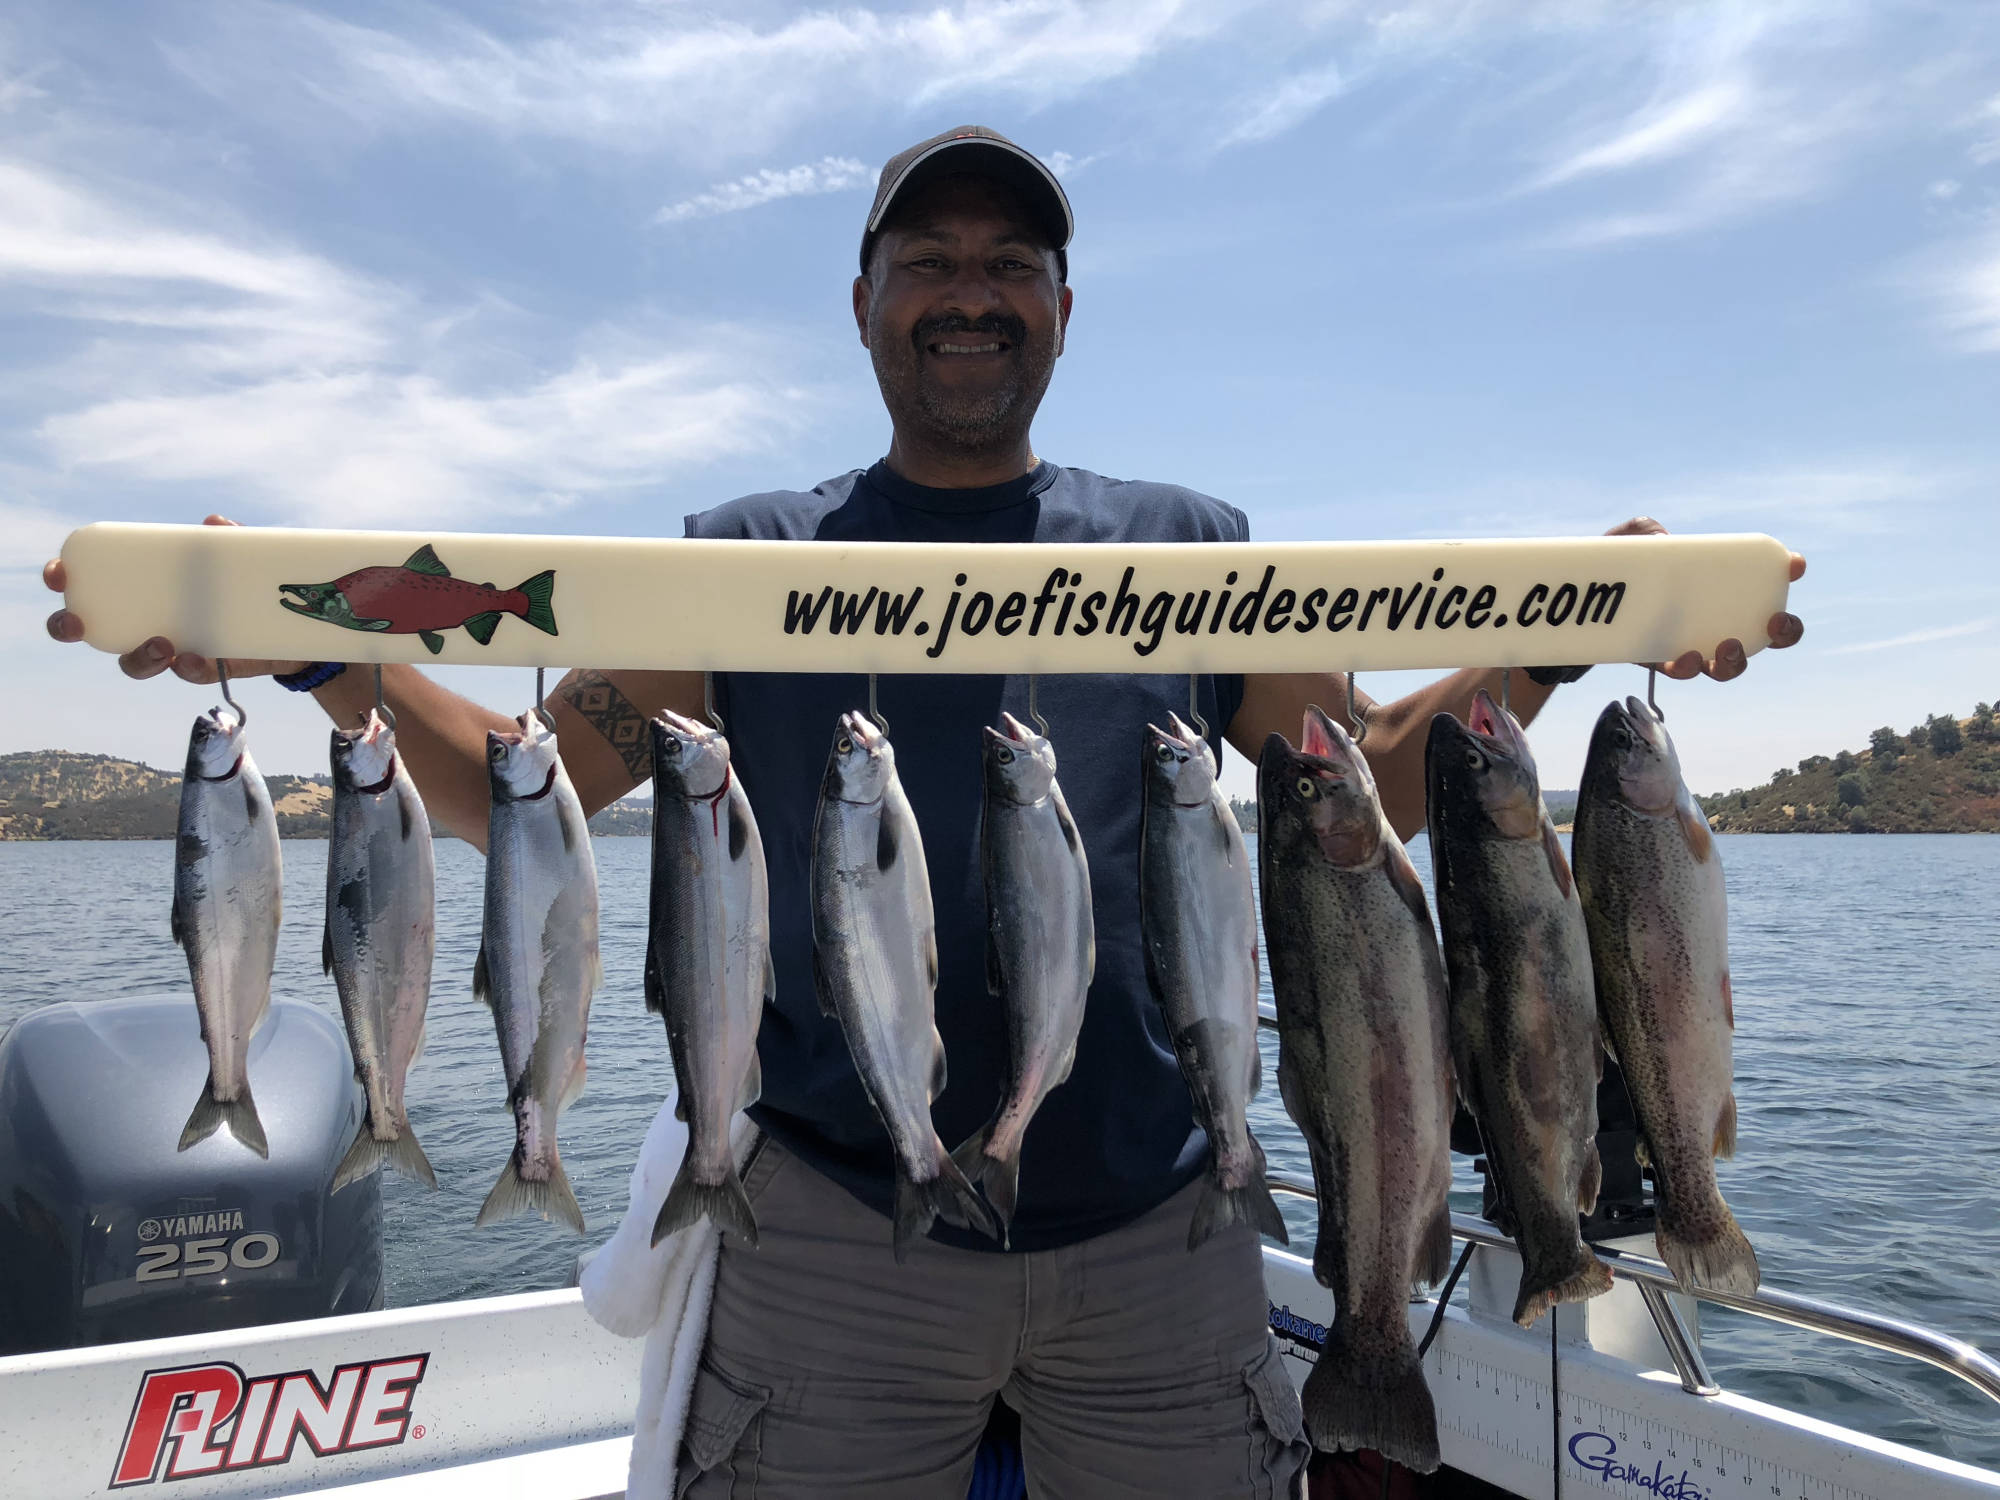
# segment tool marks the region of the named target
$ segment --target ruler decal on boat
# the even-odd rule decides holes
[[[1734,638],[1755,653],[1788,595],[1789,552],[1763,535],[1332,543],[967,545],[432,534],[102,523],[73,532],[64,545],[68,605],[84,622],[89,644],[122,653],[157,635],[209,657],[658,669],[912,673],[1217,672],[1518,666],[1666,660]]]

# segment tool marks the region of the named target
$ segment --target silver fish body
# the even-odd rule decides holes
[[[282,905],[282,877],[279,839],[269,793],[248,751],[240,715],[219,707],[194,722],[180,796],[171,930],[189,965],[202,1035],[210,1056],[210,1074],[177,1146],[183,1152],[227,1124],[235,1139],[266,1158],[269,1145],[251,1094],[246,1065],[251,1039],[268,1011]]]
[[[1726,896],[1720,858],[1705,818],[1682,780],[1677,755],[1661,720],[1641,700],[1606,706],[1594,730],[1579,795],[1573,840],[1575,874],[1590,937],[1600,1014],[1611,1050],[1621,1065],[1657,1184],[1657,1238],[1661,1256],[1683,1285],[1748,1295],[1760,1284],[1755,1252],[1721,1196],[1712,1159],[1734,1152],[1738,1117],[1732,1089],[1733,1000],[1729,976]]]
[[[730,1139],[734,1117],[762,1093],[756,1042],[765,1002],[774,992],[769,944],[768,880],[762,844],[747,794],[732,769],[728,742],[720,732],[667,711],[650,723],[655,785],[649,932],[645,974],[646,1005],[665,1021],[678,1088],[677,1114],[690,1128],[685,1156],[654,1225],[653,1243],[707,1216],[755,1246],[757,1221],[738,1174]]]
[[[1476,1120],[1501,1199],[1500,1226],[1515,1238],[1524,1265],[1513,1317],[1526,1327],[1556,1303],[1586,1300],[1611,1289],[1611,1272],[1580,1240],[1578,1214],[1594,1208],[1603,1173],[1596,1146],[1596,1091],[1603,1060],[1587,934],[1573,876],[1541,798],[1536,766],[1518,722],[1481,692],[1468,727],[1446,713],[1433,718],[1426,752],[1430,839],[1450,991],[1452,1041],[1459,1089]]]
[[[859,711],[839,719],[815,817],[810,877],[815,981],[822,1010],[838,1018],[864,1088],[882,1120],[896,1157],[893,1246],[899,1262],[937,1217],[999,1237],[997,1224],[938,1137],[929,1109],[946,1084],[945,1052],[934,1019],[937,950],[929,880],[919,830],[895,769],[894,754],[886,735]]]
[[[372,710],[361,730],[333,730],[331,745],[333,791],[322,966],[334,976],[356,1073],[366,1096],[366,1114],[354,1143],[335,1171],[334,1192],[386,1163],[435,1189],[436,1176],[409,1126],[404,1099],[408,1070],[422,1051],[435,943],[435,879],[431,831],[421,799],[397,751],[394,732]]]
[[[1004,730],[984,729],[981,856],[988,921],[987,985],[1005,1009],[1010,1047],[1009,1086],[992,1119],[952,1154],[970,1182],[982,1185],[1005,1233],[1017,1209],[1020,1160],[1025,1132],[1043,1098],[1070,1076],[1096,959],[1089,873],[1083,844],[1057,782],[1055,757],[1047,739],[1003,712]]]
[[[554,732],[533,712],[520,716],[518,732],[487,734],[491,805],[481,948],[475,968],[474,990],[493,1010],[516,1133],[515,1150],[476,1218],[479,1226],[529,1211],[559,1220],[581,1234],[584,1219],[558,1155],[556,1130],[559,1113],[580,1093],[585,1081],[585,1042],[590,999],[602,980],[597,883],[586,817],[562,764]]]
[[[1320,1216],[1314,1259],[1315,1277],[1335,1293],[1336,1315],[1325,1348],[1301,1390],[1306,1426],[1316,1446],[1329,1451],[1372,1448],[1421,1473],[1440,1466],[1435,1407],[1409,1329],[1407,1310],[1413,1285],[1442,1282],[1450,1266],[1450,1131],[1454,1094],[1445,976],[1424,893],[1404,848],[1383,812],[1368,763],[1347,733],[1315,708],[1307,712],[1300,751],[1272,734],[1259,760],[1260,858],[1264,914],[1279,1025],[1281,1095],[1310,1149]]]
[[[1289,1237],[1265,1180],[1265,1155],[1249,1127],[1247,1110],[1262,1081],[1257,1038],[1258,950],[1253,874],[1241,830],[1217,782],[1215,757],[1206,739],[1175,716],[1165,731],[1149,724],[1142,751],[1142,814],[1139,894],[1142,938],[1149,985],[1161,1006],[1197,1119],[1210,1140],[1209,1178],[1192,1217],[1187,1246],[1192,1251],[1225,1225],[1244,1223],[1284,1243]]]

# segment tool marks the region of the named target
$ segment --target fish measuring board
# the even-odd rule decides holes
[[[121,653],[159,634],[201,655],[266,659],[752,671],[1055,673],[1358,670],[1661,661],[1735,637],[1752,653],[1766,645],[1766,622],[1787,603],[1789,557],[1781,543],[1762,535],[1272,544],[947,544],[741,541],[347,531],[97,523],[72,533],[63,546],[68,606],[84,620],[88,644]]]

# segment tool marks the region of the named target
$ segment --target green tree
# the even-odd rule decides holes
[[[1801,760],[1798,764],[1798,771],[1803,774],[1808,774],[1828,765],[1830,759],[1823,755],[1812,755]]]
[[[1858,763],[1856,756],[1850,751],[1843,749],[1834,756],[1832,763],[1834,771],[1838,774],[1844,774],[1854,771]]]
[[[1840,802],[1844,807],[1855,808],[1865,802],[1867,795],[1865,785],[1858,775],[1848,774],[1840,777],[1837,786],[1837,794]]]
[[[1785,781],[1792,777],[1794,773],[1791,767],[1780,767],[1774,773],[1772,780],[1774,784]]]
[[[1976,705],[1970,728],[1971,738],[1979,742],[1989,742],[2000,736],[1996,734],[1995,714],[1993,706],[1985,701]]]
[[[1893,766],[1901,755],[1902,745],[1900,738],[1892,728],[1884,725],[1871,733],[1870,740],[1871,755],[1875,764],[1884,767]]]
[[[1933,753],[1941,757],[1957,754],[1963,747],[1964,742],[1960,725],[1953,714],[1932,716],[1927,725],[1929,745]]]

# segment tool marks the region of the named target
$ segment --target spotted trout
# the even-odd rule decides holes
[[[209,1078],[180,1138],[177,1149],[185,1151],[226,1124],[236,1140],[266,1158],[270,1151],[252,1096],[246,1068],[251,1039],[268,1012],[281,910],[282,880],[279,838],[268,790],[249,753],[240,714],[219,707],[195,719],[180,795],[171,930],[188,963],[203,1038],[210,1056]]]
[[[1556,1303],[1586,1300],[1611,1289],[1612,1273],[1580,1240],[1578,1214],[1593,1209],[1601,1183],[1596,1096],[1603,1061],[1588,940],[1572,873],[1542,801],[1535,763],[1519,723],[1481,691],[1467,725],[1446,713],[1433,718],[1426,749],[1429,832],[1450,994],[1451,1036],[1459,1089],[1476,1120],[1500,1197],[1497,1221],[1515,1240],[1524,1263],[1513,1318],[1528,1327]]]
[[[1300,751],[1276,734],[1269,736],[1259,761],[1260,859],[1264,915],[1279,1023],[1281,1096],[1309,1146],[1319,1207],[1314,1276],[1335,1294],[1336,1314],[1325,1347],[1300,1392],[1307,1429],[1316,1447],[1330,1451],[1371,1448],[1418,1472],[1432,1473],[1440,1463],[1434,1403],[1409,1329],[1408,1306],[1413,1285],[1442,1282],[1450,1267],[1450,1125],[1454,1102],[1446,981],[1424,893],[1404,847],[1385,817],[1367,761],[1345,731],[1315,707],[1306,713]]]
[[[1000,1238],[997,1222],[940,1141],[929,1109],[946,1085],[945,1049],[934,1022],[937,949],[928,871],[918,827],[895,768],[894,752],[887,737],[864,713],[848,712],[838,721],[815,815],[810,872],[814,979],[822,1011],[838,1018],[860,1079],[890,1138],[896,1161],[892,1247],[899,1263],[937,1218]]]
[[[357,1078],[363,1087],[367,1107],[357,1137],[334,1173],[333,1192],[386,1164],[435,1189],[436,1177],[408,1122],[404,1098],[407,1072],[423,1049],[435,940],[434,863],[430,826],[421,800],[397,750],[394,731],[372,710],[362,728],[331,732],[333,790],[322,967],[334,976]]]
[[[1637,697],[1606,706],[1593,732],[1578,799],[1573,844],[1576,880],[1589,933],[1600,1015],[1613,1054],[1620,1063],[1640,1125],[1642,1162],[1650,1160],[1656,1178],[1657,1242],[1662,1257],[1684,1288],[1701,1287],[1746,1295],[1760,1284],[1756,1254],[1719,1192],[1713,1158],[1733,1154],[1738,1111],[1732,1090],[1733,1003],[1730,985],[1724,877],[1707,821],[1682,780],[1677,754],[1661,720]]]
[[[559,1158],[556,1136],[558,1116],[584,1088],[587,1017],[592,994],[602,981],[597,883],[586,818],[560,759],[555,733],[532,711],[519,717],[517,732],[489,731],[487,738],[491,804],[481,945],[474,971],[474,990],[493,1010],[516,1135],[515,1149],[476,1218],[481,1226],[528,1211],[559,1220],[581,1235],[584,1219]]]
[[[655,786],[648,943],[644,975],[646,1006],[665,1021],[677,1086],[676,1116],[689,1126],[686,1153],[653,1227],[652,1243],[707,1216],[754,1247],[758,1240],[757,1220],[737,1171],[730,1138],[734,1117],[762,1094],[757,1042],[764,1004],[774,994],[766,866],[759,830],[744,787],[732,768],[728,741],[718,730],[665,711],[650,723]]]
[[[1265,1180],[1265,1156],[1248,1125],[1247,1108],[1261,1085],[1261,1059],[1257,1038],[1258,948],[1253,875],[1240,828],[1216,780],[1217,765],[1207,739],[1174,715],[1165,730],[1148,724],[1142,750],[1142,813],[1139,893],[1142,935],[1149,986],[1160,1005],[1196,1114],[1211,1144],[1208,1177],[1190,1223],[1188,1247],[1191,1252],[1224,1226],[1241,1222],[1286,1244],[1289,1236]]]

